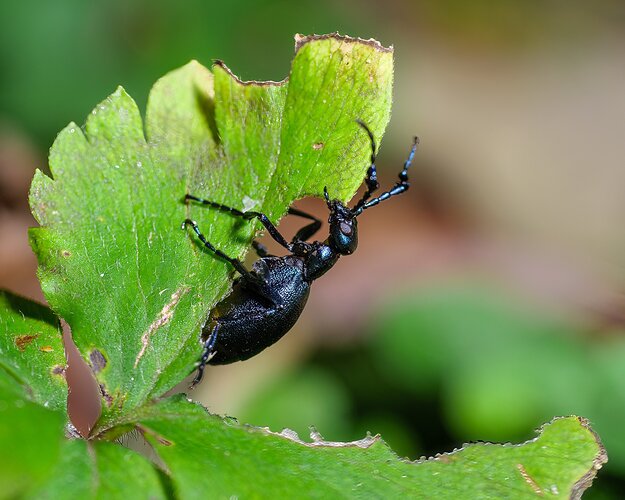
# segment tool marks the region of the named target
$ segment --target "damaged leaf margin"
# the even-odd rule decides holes
[[[311,433],[311,442],[306,442],[288,428],[280,432],[243,425],[208,414],[201,406],[177,397],[162,402],[151,411],[138,417],[145,436],[170,472],[174,486],[181,495],[192,495],[209,487],[215,495],[247,495],[253,491],[276,492],[292,496],[309,488],[320,496],[340,491],[372,496],[417,495],[423,497],[534,498],[538,495],[556,498],[578,498],[590,485],[597,472],[607,460],[605,449],[584,418],[572,417],[556,418],[539,430],[537,437],[521,444],[499,444],[483,443],[467,444],[460,449],[415,461],[398,458],[379,436],[368,436],[361,440],[343,443],[324,440],[314,429]],[[175,428],[167,425],[175,415],[178,423]],[[194,471],[203,473],[201,480],[194,475]]]

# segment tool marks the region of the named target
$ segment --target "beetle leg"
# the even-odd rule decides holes
[[[321,225],[321,221],[312,215],[292,207],[288,211],[289,215],[294,215],[312,220],[313,222],[305,226],[298,231],[292,239],[292,243],[308,240],[311,237],[320,229]]]
[[[265,245],[264,245],[256,240],[252,240],[252,246],[255,250],[259,257],[263,258],[264,257],[273,257],[273,255],[269,254],[268,250]]]
[[[376,159],[376,144],[374,136],[372,132],[366,124],[359,120],[355,120],[365,131],[369,137],[371,146],[370,165],[367,171],[365,181],[367,188],[361,200],[357,203],[356,207],[362,206],[371,196],[373,192],[379,188],[379,184],[377,180],[377,171],[375,163]]]
[[[193,389],[201,381],[205,367],[211,359],[215,356],[216,352],[214,349],[216,343],[219,327],[219,323],[216,323],[207,340],[205,341],[202,355],[197,369],[197,373],[194,379],[189,388],[189,389]]]
[[[185,229],[187,224],[191,225],[198,237],[204,245],[207,248],[221,258],[227,261],[245,278],[251,280],[255,279],[253,275],[248,271],[238,259],[230,257],[222,251],[215,248],[205,237],[201,232],[196,222],[190,219],[186,219],[182,224],[182,229]]]
[[[275,241],[290,251],[291,247],[290,245],[274,225],[264,213],[253,211],[248,211],[244,212],[232,207],[207,200],[186,193],[184,201],[192,200],[197,202],[220,210],[229,212],[246,220],[250,220],[256,218],[261,222]]]
[[[288,210],[288,214],[305,218],[314,221],[299,229],[292,239],[290,251],[297,253],[296,244],[304,242],[313,236],[321,227],[321,221],[314,216],[305,212],[299,210],[291,206]],[[270,254],[265,246],[261,243],[255,240],[253,240],[252,245],[259,257],[274,257],[274,255]]]

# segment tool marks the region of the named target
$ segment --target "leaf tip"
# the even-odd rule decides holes
[[[571,464],[579,463],[582,468],[577,470],[581,475],[570,488],[570,498],[581,498],[583,492],[590,487],[597,473],[608,460],[607,453],[598,435],[590,426],[589,421],[585,418],[572,415],[555,417],[550,421],[542,425],[536,431],[536,437],[519,444],[497,444],[485,442],[468,443],[448,453],[438,454],[427,461],[434,460],[446,462],[450,460],[452,456],[461,454],[476,446],[482,446],[506,448],[538,448],[542,450],[548,447],[552,447],[552,452],[569,460]],[[522,464],[518,463],[516,466],[524,480],[533,487],[532,479],[527,473]],[[591,459],[589,446],[594,446],[594,452]],[[566,448],[567,444],[571,448]],[[584,472],[584,467],[588,467]]]
[[[115,90],[111,95],[111,97],[114,97],[129,96],[122,85],[118,85]]]
[[[208,68],[207,68],[196,59],[191,59],[188,63],[181,67],[169,73],[175,74],[177,72],[187,72],[195,78],[198,78],[202,80],[211,79],[212,77]]]
[[[555,417],[549,422],[543,425],[539,430],[539,434],[538,439],[544,436],[545,432],[553,428],[557,425],[565,426],[566,425],[580,427],[587,432],[597,448],[591,465],[587,472],[576,481],[571,490],[570,498],[579,499],[587,489],[591,487],[594,480],[598,472],[608,461],[607,451],[596,431],[592,428],[588,419],[580,416],[572,415],[571,416]]]
[[[31,212],[37,222],[40,224],[44,224],[44,217],[45,205],[43,201],[45,191],[53,181],[53,180],[40,169],[36,169],[30,186],[28,198]],[[31,229],[34,229],[29,227],[29,234]]]

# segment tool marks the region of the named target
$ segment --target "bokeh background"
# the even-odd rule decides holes
[[[0,286],[37,300],[44,300],[36,279],[36,261],[27,243],[27,227],[35,225],[27,206],[27,188],[35,168],[46,169],[46,154],[58,131],[70,121],[82,122],[93,107],[121,83],[144,110],[149,88],[158,77],[194,58],[208,66],[214,58],[222,59],[243,79],[281,79],[287,75],[293,51],[293,35],[334,32],[375,39],[395,47],[396,81],[392,121],[383,142],[378,164],[383,183],[392,183],[416,133],[422,138],[411,176],[411,191],[361,216],[360,248],[315,284],[309,305],[295,329],[275,346],[248,362],[212,369],[196,394],[211,410],[277,430],[288,426],[306,437],[310,423],[328,440],[356,440],[368,431],[381,434],[398,454],[412,458],[450,450],[470,440],[517,441],[532,438],[534,429],[555,415],[577,414],[588,417],[606,445],[610,459],[587,498],[616,498],[625,488],[625,168],[625,4],[619,1],[420,0],[321,0],[141,1],[24,0],[0,3]],[[323,202],[303,199],[299,205],[325,218]],[[282,229],[292,235],[297,221],[284,221]]]

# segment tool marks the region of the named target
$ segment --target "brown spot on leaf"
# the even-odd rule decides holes
[[[111,407],[113,402],[113,398],[107,391],[104,384],[99,384],[100,392],[108,407]]]
[[[53,375],[61,376],[65,376],[65,368],[64,366],[56,365],[51,370]]]
[[[22,352],[26,349],[27,346],[39,336],[39,334],[25,334],[27,335],[22,335],[15,337],[15,343],[18,349]]]
[[[157,436],[157,439],[159,443],[165,446],[171,446],[173,443],[170,441],[166,439],[161,436]]]
[[[66,258],[70,257],[71,256],[71,252],[67,250],[62,250],[61,253],[62,256]]]
[[[51,346],[47,345],[45,346],[40,347],[40,351],[45,352],[53,352],[54,350]]]
[[[102,353],[97,349],[93,349],[90,353],[89,357],[91,366],[94,373],[97,374],[105,368],[107,363],[106,359]]]
[[[322,142],[317,142],[312,145],[312,148],[315,150],[319,150],[323,148],[324,147],[324,143]]]

